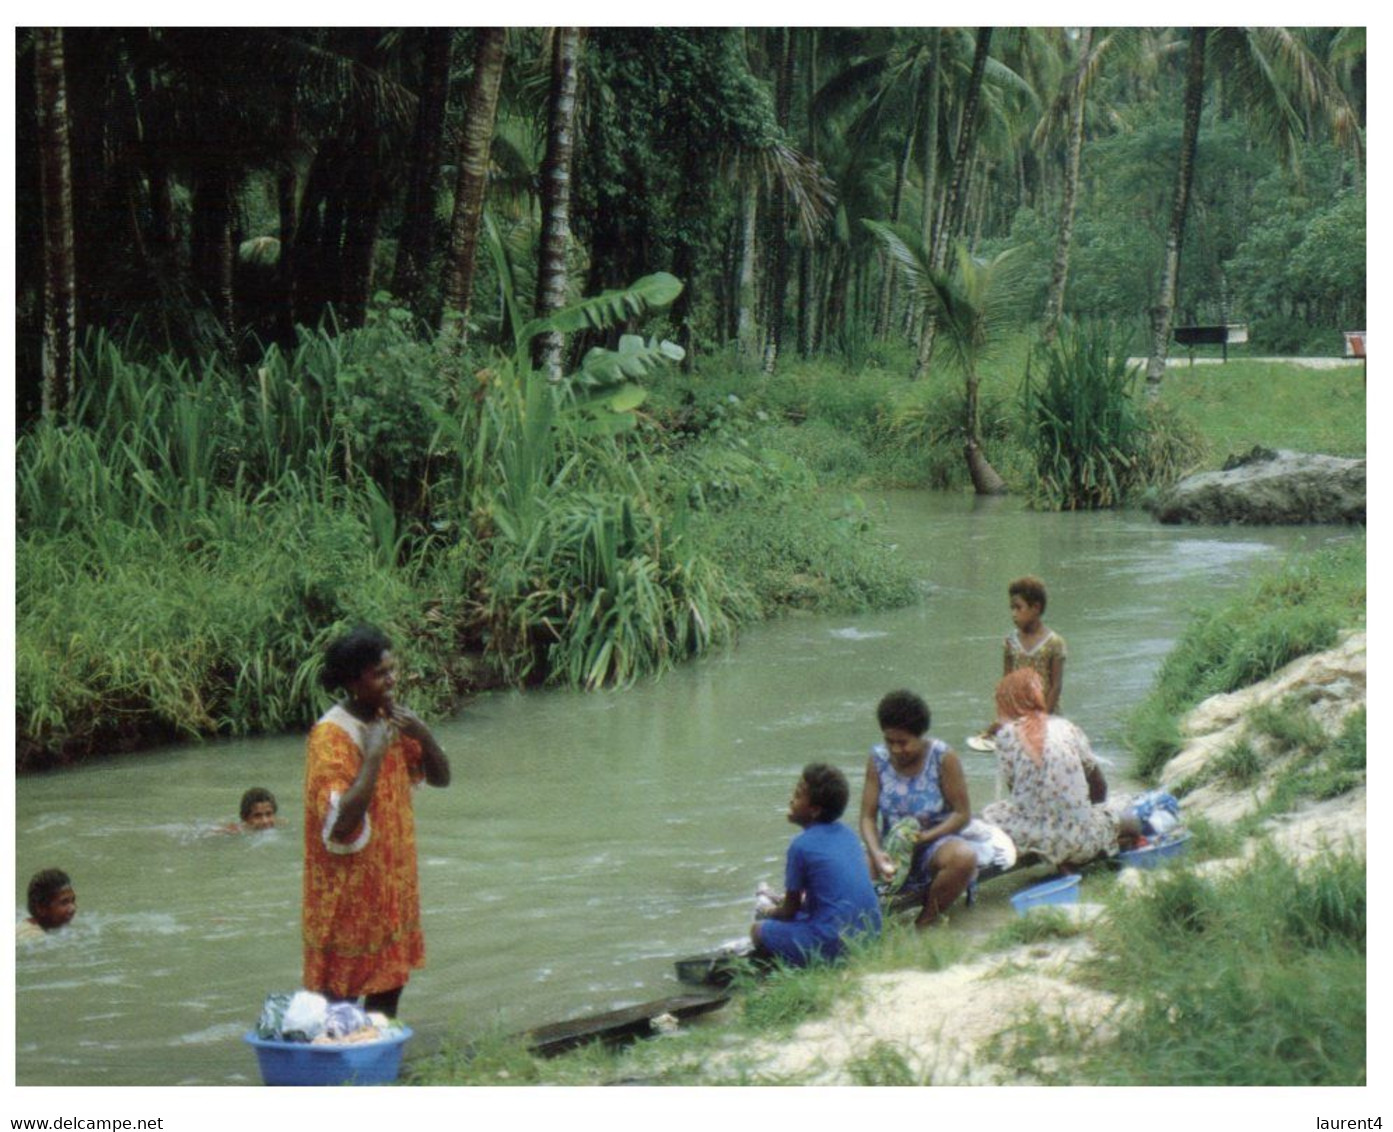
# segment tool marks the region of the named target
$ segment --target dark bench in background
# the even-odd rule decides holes
[[[1248,328],[1246,324],[1225,324],[1206,326],[1186,326],[1174,328],[1173,334],[1177,342],[1189,348],[1191,365],[1194,365],[1194,346],[1199,345],[1207,345],[1220,344],[1223,348],[1223,361],[1227,362],[1227,344],[1245,344],[1248,339]]]

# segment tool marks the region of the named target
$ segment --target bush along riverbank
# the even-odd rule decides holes
[[[962,444],[963,387],[949,375],[910,380],[914,356],[891,348],[864,355],[855,371],[825,360],[785,366],[777,375],[755,376],[716,356],[693,375],[677,370],[671,344],[626,336],[618,350],[594,350],[566,380],[549,384],[534,371],[523,340],[512,355],[475,355],[415,330],[405,312],[383,303],[360,330],[302,331],[294,351],[271,350],[246,372],[135,354],[96,338],[81,356],[80,395],[66,418],[28,428],[16,442],[16,758],[21,769],[211,734],[240,735],[303,727],[317,715],[316,668],[324,640],[348,621],[377,621],[395,637],[412,701],[430,713],[449,711],[463,693],[500,684],[620,685],[731,641],[741,625],[794,608],[878,610],[916,601],[918,592],[856,491],[900,487],[969,490]],[[1312,398],[1341,403],[1330,450],[1362,453],[1363,400],[1342,370],[1289,379],[1267,371],[1235,383],[1212,367],[1169,376],[1159,406],[1148,406],[1105,332],[1078,330],[1041,352],[1024,332],[1000,336],[976,370],[981,449],[1012,490],[1045,507],[1094,507],[1136,501],[1187,468],[1221,462],[1235,421],[1256,415],[1283,444],[1317,415]],[[519,330],[529,340],[548,325],[595,326],[659,310],[677,293],[677,280],[657,275]]]
[[[737,985],[734,1001],[705,1022],[614,1053],[595,1047],[548,1062],[530,1056],[522,1044],[496,1035],[411,1062],[412,1079],[421,1084],[779,1084],[1362,1085],[1366,1083],[1366,656],[1363,629],[1347,626],[1325,648],[1244,669],[1251,639],[1240,630],[1208,655],[1250,674],[1237,690],[1207,693],[1176,717],[1180,746],[1158,772],[1158,781],[1179,796],[1191,838],[1187,855],[1158,870],[1086,870],[1081,905],[1036,910],[981,940],[947,926],[924,934],[892,921],[881,939],[835,967],[779,972],[764,980]],[[1258,593],[1325,598],[1354,627],[1363,620],[1362,591],[1355,601],[1349,561],[1361,544],[1260,583]],[[1207,630],[1202,616],[1171,658],[1182,657]],[[1254,601],[1250,594],[1212,615],[1237,619]],[[951,919],[974,915],[959,906]]]
[[[17,762],[21,769],[208,734],[246,734],[307,726],[318,712],[317,669],[326,638],[352,621],[378,622],[394,638],[411,699],[425,712],[446,712],[462,692],[503,683],[622,684],[729,641],[741,625],[792,606],[861,609],[913,602],[918,590],[856,500],[825,496],[804,464],[757,448],[704,448],[668,441],[668,426],[640,412],[647,380],[682,353],[668,343],[625,336],[616,350],[593,349],[567,379],[550,382],[530,365],[530,339],[550,327],[600,326],[662,307],[681,289],[672,277],[654,276],[522,328],[515,354],[478,359],[413,330],[404,311],[380,306],[360,331],[303,333],[294,352],[269,351],[249,373],[129,354],[107,339],[94,340],[82,357],[80,396],[66,419],[41,421],[17,442],[16,647]]]

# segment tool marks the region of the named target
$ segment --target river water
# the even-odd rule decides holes
[[[974,804],[990,801],[995,781],[990,757],[967,753],[961,742],[986,723],[1008,622],[1006,582],[1025,572],[1043,574],[1052,594],[1046,619],[1070,644],[1060,711],[1086,728],[1116,787],[1131,784],[1119,730],[1191,613],[1286,560],[1349,534],[1340,528],[1162,528],[1143,514],[1034,515],[1016,501],[904,492],[875,497],[887,532],[924,582],[925,600],[910,609],[872,615],[794,616],[749,630],[732,649],[626,691],[497,693],[480,697],[434,730],[453,760],[454,785],[415,797],[428,965],[408,984],[401,1011],[424,1050],[440,1039],[514,1030],[677,993],[671,960],[746,933],[757,881],[778,882],[791,828],[783,818],[791,788],[806,761],[834,761],[853,781],[853,816],[869,746],[878,737],[872,709],[883,692],[903,685],[924,693],[935,715],[932,731],[962,751]],[[71,928],[18,951],[16,962],[16,1083],[21,1084],[256,1084],[253,1053],[241,1042],[267,992],[298,987],[303,736],[290,736],[172,748],[16,782],[16,919],[31,872],[56,865],[73,875],[80,910]],[[268,785],[280,798],[282,829],[253,836],[218,834],[247,785]],[[1004,895],[985,888],[977,908],[956,917],[948,930],[985,931],[1010,914]]]

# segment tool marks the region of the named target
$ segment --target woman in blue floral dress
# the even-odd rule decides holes
[[[873,880],[897,882],[894,886],[925,884],[923,907],[915,926],[928,928],[962,893],[977,873],[977,852],[960,834],[972,818],[965,777],[958,756],[944,742],[929,737],[930,712],[924,700],[908,690],[887,693],[876,709],[884,743],[874,746],[868,759],[860,816],[860,831],[869,855]],[[893,834],[896,842],[907,837],[913,849],[907,870],[898,866],[887,845]]]

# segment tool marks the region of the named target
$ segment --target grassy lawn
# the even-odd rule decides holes
[[[1195,424],[1209,444],[1208,466],[1219,468],[1230,455],[1244,454],[1256,445],[1357,458],[1366,454],[1366,400],[1363,367],[1357,364],[1326,370],[1284,364],[1234,360],[1219,366],[1178,367],[1168,371],[1162,386],[1162,399],[1173,405]]]

